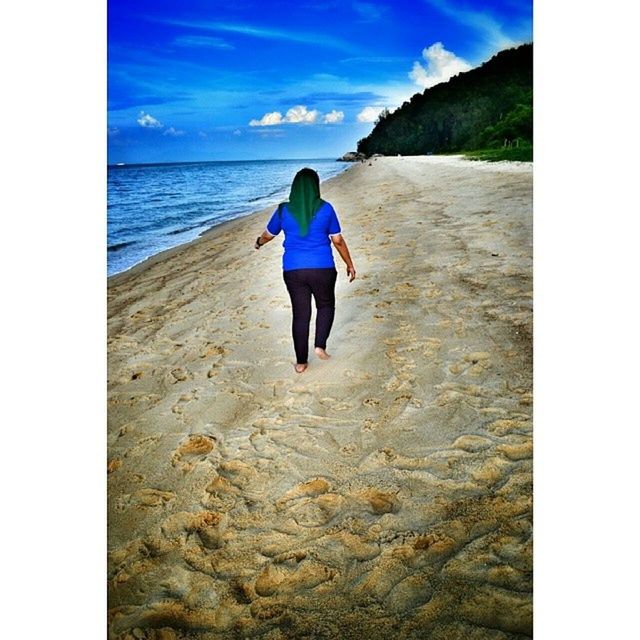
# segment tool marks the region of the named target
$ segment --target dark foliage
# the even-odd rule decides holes
[[[502,51],[476,69],[461,73],[447,81],[416,94],[393,113],[386,110],[380,115],[372,132],[358,142],[357,151],[370,156],[375,153],[387,155],[417,155],[479,149],[489,149],[519,145],[531,146],[533,142],[533,44],[526,44],[515,48]]]

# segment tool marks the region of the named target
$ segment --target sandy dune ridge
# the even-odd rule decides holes
[[[532,634],[532,165],[516,163],[476,163],[455,157],[381,158],[355,166],[323,185],[323,196],[335,205],[359,275],[349,284],[338,252],[337,314],[327,348],[333,358],[322,362],[311,353],[308,371],[295,374],[289,299],[281,273],[281,236],[257,252],[252,247],[273,209],[226,223],[189,245],[167,252],[108,282],[109,389],[108,398],[109,637],[115,639],[347,638],[516,639]]]

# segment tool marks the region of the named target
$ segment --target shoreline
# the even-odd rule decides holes
[[[213,225],[199,234],[196,238],[161,251],[148,257],[123,271],[107,277],[108,286],[129,275],[134,275],[160,261],[173,256],[176,251],[182,250],[200,241],[212,233],[218,232],[223,233],[228,229],[233,230],[232,223],[238,223],[242,220],[248,221],[252,217],[266,214],[271,212],[273,207],[266,207],[246,214],[230,220],[226,220]],[[532,163],[517,161],[505,161],[491,162],[483,160],[474,160],[467,158],[462,154],[452,154],[448,155],[401,156],[380,156],[369,159],[365,163],[371,162],[380,158],[407,159],[419,162],[436,162],[441,161],[445,163],[451,159],[474,163],[478,166],[487,165],[490,171],[491,166],[501,165],[526,166]],[[362,163],[356,161],[339,174],[321,182],[321,189],[332,181],[346,174]]]
[[[107,277],[108,284],[115,278],[129,274],[135,270],[142,267],[146,268],[156,263],[155,258],[162,259],[172,256],[175,250],[185,248],[199,241],[203,238],[216,230],[219,230],[226,225],[258,215],[263,215],[267,212],[272,212],[272,207],[267,207],[250,212],[229,220],[225,220],[215,224],[204,230],[191,240],[160,251],[150,256],[120,272],[111,275]],[[352,166],[346,168],[338,174],[330,178],[325,181],[321,181],[321,190],[325,184],[352,170]],[[227,161],[230,162],[249,162],[247,161]],[[182,164],[199,164],[197,163],[179,163]]]
[[[295,374],[290,301],[281,273],[282,241],[253,249],[263,210],[213,227],[207,234],[115,276],[108,282],[108,639],[133,635],[199,638],[282,637],[282,627],[305,637],[322,629],[323,637],[473,638],[479,640],[532,637],[532,386],[532,167],[429,156],[380,157],[352,167],[322,184],[322,196],[335,206],[358,276],[351,284],[337,252],[336,313],[327,347],[330,360],[319,360],[310,348],[309,369]]]

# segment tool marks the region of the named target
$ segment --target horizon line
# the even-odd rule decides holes
[[[107,163],[108,168],[125,166],[129,167],[134,166],[156,166],[160,165],[191,164],[221,162],[251,162],[274,161],[287,161],[310,160],[330,160],[341,161],[333,156],[325,157],[311,157],[289,158],[264,158],[252,159],[196,160],[173,161],[155,162],[128,162]]]

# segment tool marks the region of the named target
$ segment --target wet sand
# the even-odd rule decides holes
[[[222,225],[187,246],[172,250],[110,280],[108,291],[108,399],[109,637],[113,639],[357,638],[378,639],[521,639],[532,635],[532,165],[516,163],[477,163],[454,157],[380,158],[357,165],[323,185],[323,196],[335,206],[359,276],[350,284],[337,251],[336,315],[324,362],[310,353],[309,369],[295,374],[289,298],[281,275],[282,235],[258,251],[252,247],[274,208]]]

